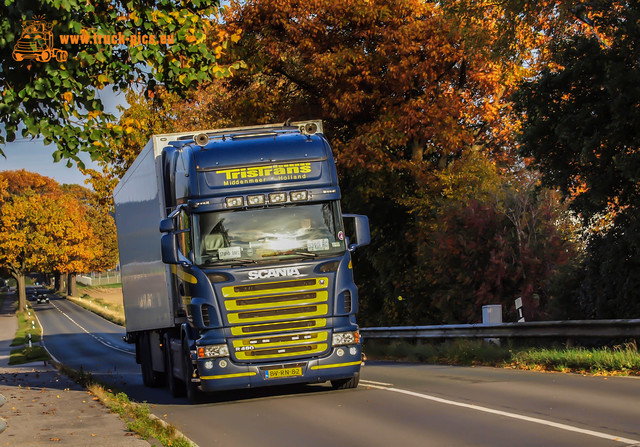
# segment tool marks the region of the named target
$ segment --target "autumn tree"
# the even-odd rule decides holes
[[[66,195],[74,198],[78,205],[74,215],[78,218],[77,226],[87,235],[83,238],[78,238],[79,230],[71,236],[77,238],[76,246],[84,248],[84,252],[76,251],[73,255],[73,262],[61,262],[63,269],[67,274],[68,291],[69,295],[75,295],[75,277],[77,273],[86,272],[100,272],[115,268],[118,262],[118,253],[115,222],[113,217],[109,212],[109,207],[102,206],[97,193],[79,185],[63,185],[62,189]]]
[[[89,152],[93,160],[109,158],[108,138],[121,134],[121,129],[113,125],[115,117],[105,112],[99,92],[106,87],[117,91],[133,87],[137,90],[153,92],[156,85],[164,85],[168,90],[180,92],[201,82],[228,75],[235,63],[221,65],[217,62],[231,36],[211,32],[218,2],[191,2],[188,7],[172,1],[153,2],[99,0],[91,2],[67,0],[61,2],[43,3],[6,0],[0,10],[0,51],[3,63],[0,75],[2,90],[0,97],[0,143],[12,142],[20,132],[23,137],[43,137],[45,144],[56,143],[57,149],[53,154],[55,161],[66,158],[83,166],[78,156],[79,151]],[[30,48],[45,43],[50,32],[53,40],[51,50],[36,54],[20,55],[20,48]],[[73,43],[72,37],[86,39],[88,43]]]
[[[231,29],[241,28],[243,37],[236,49],[250,68],[223,82],[229,93],[226,109],[219,100],[209,103],[197,102],[198,107],[208,109],[212,117],[219,118],[223,109],[235,124],[322,116],[339,165],[345,209],[370,215],[373,237],[372,246],[356,254],[365,323],[427,322],[438,313],[408,311],[423,305],[430,309],[434,301],[419,272],[434,271],[439,267],[434,257],[425,256],[425,247],[432,243],[435,232],[445,231],[442,223],[447,216],[463,213],[470,200],[480,200],[501,217],[507,202],[491,197],[513,178],[506,175],[523,163],[517,156],[512,136],[517,124],[511,109],[510,95],[521,78],[528,74],[523,62],[536,38],[535,34],[507,58],[492,45],[501,35],[501,23],[507,11],[492,10],[465,20],[437,3],[414,1],[337,2],[315,1],[307,2],[262,0],[233,5],[227,20]],[[535,289],[539,290],[544,279],[539,276]],[[498,225],[490,231],[502,231]]]
[[[638,125],[640,118],[637,104],[640,99],[638,61],[640,54],[640,6],[635,2],[596,2],[582,3],[582,19],[588,26],[556,41],[552,49],[552,64],[538,76],[525,83],[519,93],[518,102],[524,120],[522,138],[524,154],[534,157],[543,173],[545,183],[560,188],[584,223],[594,229],[588,236],[587,256],[568,282],[573,288],[564,290],[567,311],[575,315],[576,311],[584,317],[627,318],[640,316],[640,299],[638,281],[640,245],[639,230],[640,195],[638,191],[640,131]]]
[[[97,257],[101,256],[113,261],[113,254],[105,255],[105,243],[99,240],[101,235],[91,225],[91,216],[76,194],[65,193],[61,187],[53,180],[40,175],[23,171],[0,171],[0,182],[2,193],[0,208],[0,264],[11,272],[18,284],[19,304],[21,310],[26,306],[25,277],[30,271],[55,272],[67,274],[85,271]],[[20,179],[20,189],[15,188],[8,181]],[[113,226],[109,226],[107,220],[104,228],[99,231],[113,231]],[[113,234],[107,234],[107,238],[113,238]]]
[[[0,262],[11,274],[17,280],[19,301],[19,309],[24,310],[26,306],[25,277],[30,271],[35,270],[47,263],[55,254],[54,236],[57,226],[56,218],[60,210],[58,199],[60,191],[55,182],[42,176],[24,171],[2,171],[0,175],[1,182],[7,185],[0,204]],[[11,186],[9,179],[20,179],[21,190]],[[43,185],[52,185],[51,189],[43,189]],[[36,192],[39,188],[40,193]]]
[[[461,18],[438,4],[416,0],[360,2],[254,0],[232,3],[224,19],[226,34],[243,36],[221,61],[245,60],[247,67],[228,78],[218,80],[189,92],[183,101],[166,96],[134,101],[132,109],[124,113],[119,125],[133,127],[129,138],[122,139],[121,159],[110,165],[98,182],[107,186],[109,175],[118,175],[128,166],[153,130],[176,131],[280,122],[290,119],[322,118],[336,157],[341,181],[344,209],[370,215],[373,241],[370,248],[358,252],[357,274],[363,298],[361,307],[366,324],[405,321],[414,317],[395,307],[399,295],[405,302],[427,300],[417,288],[420,278],[412,272],[433,268],[421,247],[429,243],[431,233],[439,230],[443,216],[457,206],[467,205],[472,191],[486,204],[502,183],[513,180],[500,177],[523,164],[516,154],[512,133],[517,123],[513,116],[509,97],[516,84],[526,74],[520,57],[501,58],[491,43],[501,35],[500,10],[461,22]]]

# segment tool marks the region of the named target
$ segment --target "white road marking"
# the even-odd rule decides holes
[[[362,384],[367,385],[377,385],[385,387],[391,387],[394,385],[388,383],[372,381],[368,380],[362,380],[358,381]]]
[[[82,326],[58,307],[55,303],[51,302],[52,305],[61,313],[79,328],[97,341],[105,346],[114,350],[128,354],[133,356],[136,354],[130,351],[122,349],[114,345],[108,341],[103,339],[88,331]]]
[[[401,389],[386,386],[370,385],[366,385],[373,388],[390,391],[411,396],[429,400],[436,402],[465,408],[469,409],[516,419],[548,426],[564,430],[583,434],[631,445],[640,444],[640,441],[600,432],[580,428],[560,423],[513,413],[493,409],[486,407],[449,400],[429,395]]]

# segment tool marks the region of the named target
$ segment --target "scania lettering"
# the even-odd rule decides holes
[[[273,269],[254,271],[249,271],[248,274],[249,279],[268,278],[272,277],[287,276],[300,276],[298,268],[294,267],[284,268]]]
[[[153,136],[120,181],[114,192],[127,333],[126,339],[136,345],[136,356],[146,386],[168,385],[174,396],[186,394],[190,401],[197,402],[204,392],[296,383],[330,383],[335,388],[354,388],[358,385],[362,352],[356,317],[359,295],[353,279],[351,252],[370,241],[367,216],[342,214],[340,204],[341,195],[334,160],[320,121],[312,121],[157,135]]]

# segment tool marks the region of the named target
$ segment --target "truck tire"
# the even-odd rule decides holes
[[[331,382],[333,389],[350,389],[357,388],[359,381],[359,373],[356,373],[353,377],[344,379],[332,380]]]
[[[186,393],[185,384],[182,380],[174,376],[173,369],[173,359],[171,353],[170,337],[167,335],[165,335],[164,340],[164,347],[165,345],[164,355],[166,374],[169,390],[173,398],[174,397],[184,397]]]
[[[158,387],[164,384],[164,378],[162,373],[154,371],[152,367],[152,363],[150,341],[149,332],[143,332],[139,337],[137,348],[140,348],[140,361],[143,380],[143,385],[150,387]]]
[[[186,339],[183,339],[183,369],[185,376],[185,381],[186,395],[189,402],[193,404],[199,403],[203,401],[203,394],[198,384],[191,381],[194,373],[194,368],[192,360],[191,360],[189,347]]]

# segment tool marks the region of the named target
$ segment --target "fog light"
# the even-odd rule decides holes
[[[349,350],[350,355],[352,355],[352,356],[357,354],[357,348],[355,347],[351,347]]]
[[[231,208],[232,207],[240,207],[244,205],[244,201],[243,197],[239,196],[240,197],[229,197],[225,199],[225,204],[226,202],[227,207]]]
[[[229,356],[229,352],[227,344],[221,344],[219,345],[214,345],[202,346],[198,348],[198,358],[207,358],[224,357]]]
[[[341,348],[339,348],[338,350],[337,348],[336,354],[340,357],[342,357],[344,355],[345,351]]]
[[[213,367],[213,362],[211,361],[206,361],[204,365],[205,368],[208,369],[212,369]]]
[[[308,199],[308,192],[306,191],[296,191],[290,193],[290,197],[291,201],[303,201]]]
[[[286,193],[282,192],[283,193],[273,193],[269,194],[269,202],[272,203],[282,203],[286,202]]]

